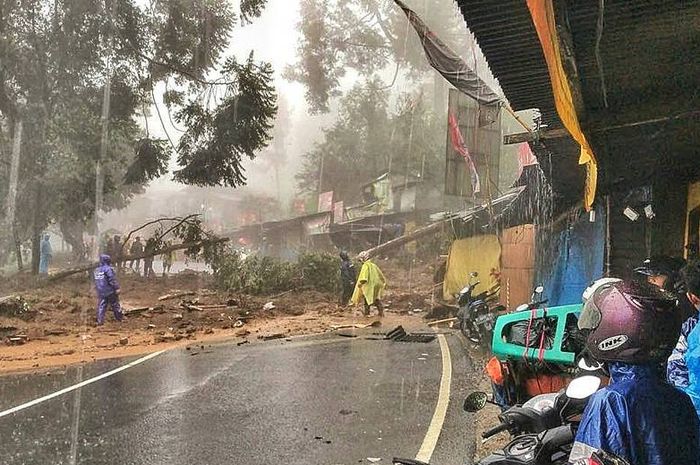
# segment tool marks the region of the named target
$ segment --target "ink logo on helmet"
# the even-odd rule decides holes
[[[613,350],[623,345],[628,341],[628,337],[625,335],[617,335],[608,338],[600,342],[598,345],[599,350],[604,351],[608,351]]]

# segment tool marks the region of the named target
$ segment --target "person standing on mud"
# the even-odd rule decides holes
[[[347,306],[352,296],[356,281],[356,270],[346,251],[341,251],[339,255],[341,259],[340,268],[342,290],[341,299],[341,306]]]
[[[52,257],[52,248],[50,242],[50,235],[46,234],[41,242],[40,247],[40,254],[39,273],[44,275],[48,274],[48,270]]]
[[[163,271],[162,276],[165,277],[169,274],[174,260],[174,251],[171,250],[163,254],[162,255]],[[172,242],[168,240],[165,244],[166,248],[172,246]]]
[[[124,319],[119,300],[120,287],[117,281],[115,272],[111,265],[111,256],[104,254],[100,256],[100,265],[94,270],[94,281],[98,299],[97,310],[97,325],[100,326],[104,324],[104,319],[107,308],[110,307],[116,320],[120,322]]]
[[[379,267],[371,260],[360,254],[360,258],[363,262],[357,281],[352,298],[352,304],[364,303],[364,307],[363,312],[365,316],[369,316],[371,305],[377,306],[380,318],[384,316],[384,309],[380,299],[383,291],[387,284],[386,279]]]
[[[155,272],[153,268],[153,262],[155,256],[152,255],[144,257],[144,277],[148,278],[155,277]],[[156,246],[154,238],[150,238],[146,241],[145,248],[145,253],[150,254],[154,251]]]
[[[123,254],[124,250],[124,244],[122,244],[120,235],[115,235],[113,239],[113,249],[111,254],[112,262],[116,266],[117,274],[121,272]]]
[[[130,248],[130,254],[133,255],[142,254],[144,250],[144,247],[140,237],[138,235],[134,241]],[[135,274],[140,274],[140,267],[141,259],[134,259],[131,263],[131,269],[137,273]]]

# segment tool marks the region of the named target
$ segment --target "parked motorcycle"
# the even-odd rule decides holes
[[[495,313],[505,309],[502,305],[497,305],[493,308],[491,308],[497,296],[497,291],[490,292],[486,291],[474,296],[474,290],[481,281],[475,280],[478,276],[478,272],[472,272],[469,276],[468,284],[456,296],[459,309],[457,316],[460,329],[464,336],[473,342],[478,344],[484,341],[490,341],[492,335],[495,318]]]
[[[601,379],[595,376],[585,375],[573,380],[565,390],[559,393],[543,394],[534,397],[521,406],[515,406],[499,415],[500,424],[482,434],[482,438],[486,440],[504,431],[510,432],[514,439],[501,450],[495,452],[479,461],[479,465],[553,465],[566,464],[573,444],[578,423],[577,419],[583,411],[589,397],[601,386]],[[483,408],[488,401],[488,394],[481,392],[471,393],[465,400],[464,411],[475,412]]]

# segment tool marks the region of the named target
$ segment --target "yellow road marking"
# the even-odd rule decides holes
[[[450,397],[452,366],[451,357],[448,344],[444,335],[439,334],[438,339],[442,355],[442,373],[437,404],[431,421],[422,444],[416,456],[416,460],[429,463],[438,441],[446,415]]]

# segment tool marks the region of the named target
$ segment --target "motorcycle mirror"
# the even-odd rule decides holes
[[[478,276],[478,272],[475,271],[470,273],[470,277],[474,278]]]
[[[468,395],[464,402],[463,406],[463,410],[467,412],[474,413],[483,409],[487,402],[488,398],[488,394],[479,390]]]
[[[602,364],[598,362],[592,361],[591,365],[586,361],[587,360],[583,357],[579,359],[578,364],[578,368],[585,371],[597,371],[602,368]]]
[[[583,400],[589,397],[598,390],[601,384],[601,379],[595,376],[589,375],[583,375],[585,376],[578,377],[571,381],[567,387],[566,392],[567,397],[571,399]]]
[[[540,285],[535,288],[535,292],[536,294],[540,294],[544,292],[544,287]]]

